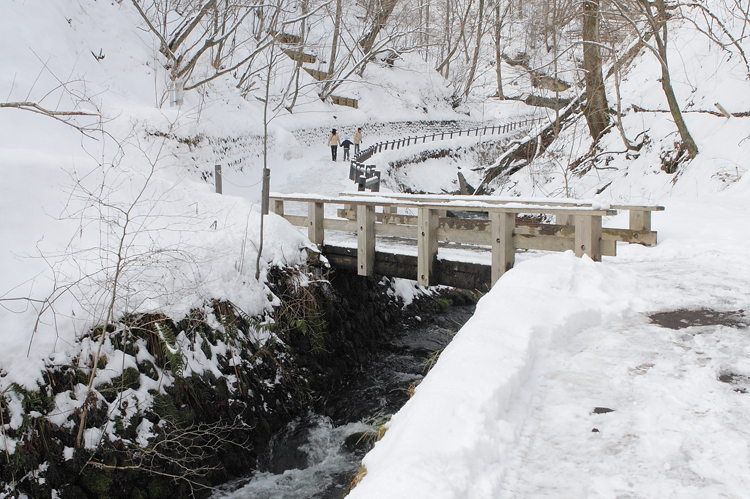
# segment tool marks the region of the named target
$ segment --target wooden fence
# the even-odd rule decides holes
[[[465,136],[479,136],[499,134],[505,133],[525,127],[528,127],[540,122],[540,119],[531,118],[529,119],[504,124],[480,127],[467,130],[440,132],[421,136],[409,137],[376,143],[361,151],[353,160],[360,163],[368,160],[375,154],[384,150],[392,150],[421,143],[426,143],[428,138],[432,142],[445,140]]]
[[[435,269],[439,244],[448,242],[488,246],[491,250],[491,281],[492,285],[515,264],[515,249],[533,249],[551,251],[573,250],[577,256],[587,255],[597,262],[603,256],[616,255],[616,242],[656,244],[656,233],[650,230],[650,212],[664,209],[657,206],[618,206],[631,211],[631,222],[639,222],[634,229],[610,229],[602,227],[602,217],[617,214],[615,210],[590,203],[555,199],[526,201],[506,198],[480,197],[469,201],[452,197],[414,197],[406,198],[388,195],[343,195],[335,197],[271,194],[271,209],[295,225],[308,228],[308,237],[315,244],[324,245],[325,229],[357,233],[357,270],[360,275],[373,275],[375,267],[375,239],[377,235],[417,240],[418,253],[416,279],[420,285],[437,285]],[[519,225],[516,218],[518,214],[555,215],[556,224]],[[447,210],[487,212],[489,219],[483,220],[454,218],[444,216]],[[308,204],[308,216],[285,215],[286,202],[299,202]],[[324,218],[325,204],[343,205],[344,218]],[[402,207],[417,210],[417,216],[397,213]],[[383,207],[383,212],[376,212],[376,207]]]

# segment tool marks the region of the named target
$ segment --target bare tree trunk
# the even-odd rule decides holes
[[[301,8],[303,16],[301,21],[300,42],[299,52],[300,50],[300,56],[296,62],[295,68],[294,81],[295,87],[292,100],[287,109],[290,113],[292,112],[299,94],[299,78],[303,63],[303,55],[306,43],[306,38],[307,20],[309,12],[309,0],[303,0],[301,3]]]
[[[443,76],[447,79],[449,77],[450,65],[450,59],[453,53],[451,49],[451,28],[452,24],[451,19],[451,0],[446,0],[445,31],[445,40],[444,47],[448,56],[442,59],[444,60],[443,66],[436,70],[441,73],[444,67],[444,72]]]
[[[336,10],[334,22],[334,28],[331,53],[329,64],[327,80],[321,93],[321,99],[327,99],[335,71],[335,66],[340,33],[342,13],[342,0],[336,0]]]
[[[583,44],[583,67],[586,72],[585,78],[586,88],[586,103],[584,111],[590,133],[594,140],[598,139],[609,123],[609,118],[607,112],[607,102],[602,73],[602,64],[599,43],[599,0],[583,0],[583,28],[582,32]]]
[[[501,100],[505,99],[503,90],[501,66],[502,60],[501,35],[502,27],[510,6],[510,3],[507,4],[503,13],[501,15],[500,0],[496,0],[495,9],[495,57],[496,69],[497,91],[498,98]]]
[[[394,9],[398,2],[398,0],[382,0],[379,9],[374,15],[373,24],[369,32],[362,37],[358,42],[365,54],[370,53],[379,33],[385,26]]]
[[[466,84],[464,92],[464,98],[468,98],[473,84],[476,72],[480,51],[482,38],[484,33],[483,17],[484,13],[485,0],[479,0],[478,10],[479,10],[477,25],[476,43]]]
[[[671,114],[679,131],[683,144],[691,159],[698,155],[699,151],[685,123],[678,103],[672,87],[667,58],[667,17],[666,6],[663,0],[654,0],[653,4],[648,3],[644,0],[639,0],[646,11],[649,22],[654,32],[654,37],[656,42],[662,73],[661,81],[663,90],[667,99]],[[652,14],[651,5],[655,5],[657,10],[658,19]]]

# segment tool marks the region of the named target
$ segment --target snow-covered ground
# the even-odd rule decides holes
[[[748,312],[739,313],[741,326],[694,326],[672,331],[649,321],[649,314],[684,309],[749,310],[750,195],[748,117],[725,118],[706,113],[717,101],[732,112],[748,112],[750,89],[743,65],[684,25],[673,32],[669,61],[678,96],[701,153],[673,175],[661,170],[661,157],[674,148],[676,133],[660,88],[656,59],[645,51],[623,75],[623,127],[630,140],[644,142],[640,153],[626,152],[615,130],[602,139],[596,160],[570,169],[570,162],[592,146],[582,119],[566,127],[557,143],[537,162],[494,187],[505,194],[589,197],[602,188],[615,202],[657,202],[667,207],[652,220],[660,242],[655,248],[620,245],[617,257],[596,263],[567,254],[526,253],[481,302],[474,318],[464,327],[364,462],[368,473],[352,493],[353,498],[613,497],[746,497],[750,486],[750,379]],[[260,280],[255,279],[259,226],[261,104],[241,98],[230,80],[217,79],[206,91],[187,93],[182,108],[165,107],[166,71],[129,2],[25,1],[7,1],[0,22],[0,94],[5,102],[34,101],[53,109],[102,113],[102,121],[85,135],[50,118],[15,109],[0,109],[0,350],[0,392],[15,384],[34,390],[44,367],[88,359],[81,337],[105,319],[113,299],[115,314],[156,311],[177,316],[212,299],[229,299],[250,314],[261,314],[271,306],[262,275],[271,264],[301,264],[309,240],[279,217],[268,216]],[[448,101],[452,90],[416,56],[392,69],[370,65],[363,79],[346,85],[361,101],[357,110],[320,102],[313,89],[302,95],[296,112],[271,119],[269,160],[273,191],[334,194],[353,190],[346,162],[332,163],[324,140],[328,127],[350,136],[359,125],[386,125],[365,136],[365,144],[394,138],[387,122],[450,119],[492,124],[527,116],[548,117],[549,110],[533,110],[522,104],[485,99],[460,108],[472,116],[454,113]],[[422,190],[451,190],[459,167],[474,184],[481,178],[474,165],[446,158],[409,166],[391,178]],[[225,196],[218,196],[200,174],[223,164]],[[23,416],[18,402],[5,426],[18,430]],[[375,162],[382,168],[405,152],[380,154]],[[56,409],[64,421],[77,405],[69,400]],[[115,276],[128,293],[113,293]],[[12,453],[12,441],[0,440],[0,448]],[[485,86],[473,95],[490,95],[491,80]],[[97,125],[96,116],[77,122]],[[625,226],[623,217],[609,223]]]
[[[596,263],[567,253],[526,260],[504,276],[480,302],[475,315],[460,331],[404,408],[392,418],[388,432],[363,461],[368,473],[348,498],[435,498],[549,498],[746,497],[750,485],[750,397],[746,392],[750,378],[750,314],[740,312],[750,305],[750,267],[746,264],[750,232],[744,222],[750,214],[750,182],[746,179],[721,196],[666,200],[666,211],[654,215],[654,229],[659,231],[660,245],[650,248],[635,245],[618,247],[618,256]],[[663,328],[649,320],[650,314],[684,309],[739,313],[737,326],[692,326],[677,330]],[[738,385],[719,381],[730,372]],[[614,410],[606,413],[595,413],[596,407]]]

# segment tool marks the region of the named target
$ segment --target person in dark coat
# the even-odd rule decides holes
[[[340,144],[340,138],[338,134],[336,129],[332,129],[331,135],[329,136],[327,144],[331,147],[332,161],[336,161],[337,157],[337,149]]]
[[[350,141],[348,136],[345,136],[344,141],[340,144],[343,148],[344,153],[343,158],[344,161],[349,160],[350,156],[350,148],[353,143]]]

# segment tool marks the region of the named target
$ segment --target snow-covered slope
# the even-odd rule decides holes
[[[626,153],[616,129],[603,138],[594,159],[570,167],[592,144],[582,119],[568,125],[554,145],[532,165],[493,185],[498,193],[590,197],[599,190],[618,202],[659,202],[668,208],[653,219],[661,241],[657,248],[621,247],[617,258],[595,263],[565,254],[525,261],[506,275],[483,300],[476,317],[465,327],[365,462],[369,473],[352,497],[515,497],[648,496],[670,490],[674,497],[741,496],[747,488],[747,397],[715,379],[723,372],[749,377],[745,331],[734,327],[669,332],[648,323],[646,313],[682,308],[747,309],[750,277],[747,273],[748,159],[750,152],[748,117],[727,118],[706,113],[717,101],[732,113],[750,111],[750,90],[743,63],[705,40],[686,23],[674,31],[669,60],[677,93],[701,153],[672,174],[662,170],[662,159],[674,151],[675,129],[665,105],[654,55],[644,51],[625,72],[621,89],[626,136],[644,144],[638,153]],[[309,241],[278,216],[267,217],[260,281],[255,278],[259,228],[259,172],[262,165],[263,106],[254,93],[243,97],[229,75],[186,95],[182,107],[168,107],[167,79],[156,41],[146,34],[130,2],[10,1],[4,3],[0,27],[0,99],[4,102],[33,102],[52,111],[73,111],[87,116],[53,118],[18,109],[0,108],[0,347],[0,392],[14,384],[34,390],[43,367],[88,358],[80,337],[96,325],[127,313],[156,311],[177,316],[212,299],[228,299],[251,315],[262,314],[271,304],[263,276],[269,265],[302,263]],[[323,141],[328,127],[351,135],[357,126],[384,122],[455,119],[492,123],[529,115],[550,117],[550,111],[486,99],[469,102],[458,116],[450,106],[451,89],[415,55],[405,54],[392,68],[374,63],[342,88],[360,102],[358,110],[319,102],[314,84],[306,87],[294,113],[273,113],[269,133],[272,190],[334,193],[353,188],[346,179],[346,163],[331,163]],[[414,185],[442,189],[459,166],[467,171],[478,165],[448,161],[413,169]],[[224,166],[226,196],[216,196],[210,176],[216,163]],[[388,127],[365,137],[365,144],[390,137]],[[617,410],[593,417],[590,410],[601,404]],[[723,453],[722,470],[708,462]],[[20,426],[20,411],[8,425]]]

